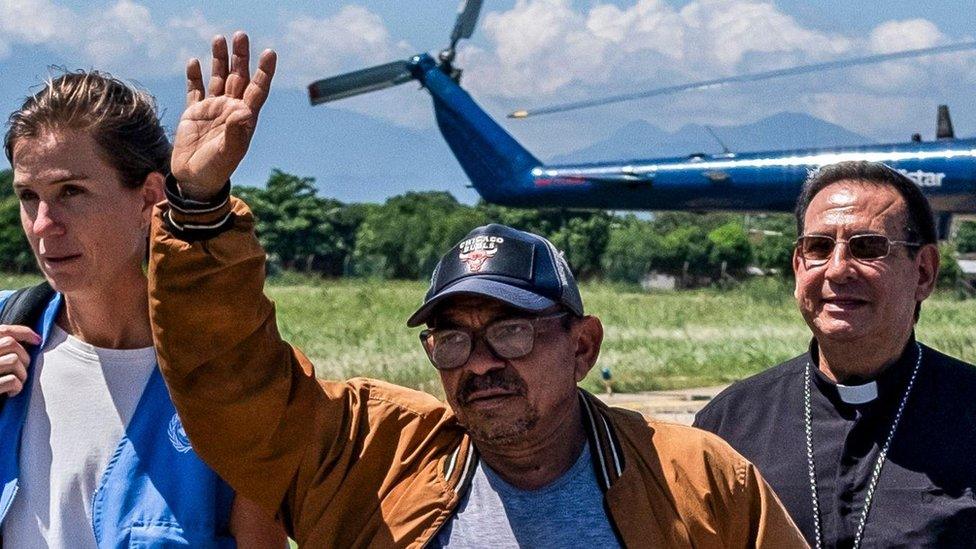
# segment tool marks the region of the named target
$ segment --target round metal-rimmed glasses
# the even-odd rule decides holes
[[[892,246],[921,247],[921,243],[909,241],[891,240],[887,236],[879,234],[859,234],[846,239],[838,239],[825,235],[805,235],[798,238],[795,243],[798,252],[805,261],[817,265],[827,262],[833,254],[835,248],[838,243],[845,243],[852,258],[861,261],[870,261],[883,259],[889,255]]]
[[[522,358],[532,352],[537,334],[541,332],[539,324],[562,318],[570,313],[564,311],[550,315],[535,317],[518,317],[496,320],[476,330],[454,327],[424,329],[419,335],[422,344],[432,364],[439,370],[450,370],[460,367],[468,361],[477,338],[481,338],[494,355],[504,359]]]

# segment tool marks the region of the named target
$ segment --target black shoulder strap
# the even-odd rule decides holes
[[[23,325],[33,328],[36,324],[55,292],[46,281],[37,285],[15,291],[4,302],[0,314],[0,324],[13,325]]]
[[[13,325],[23,325],[34,328],[44,311],[47,305],[55,293],[52,287],[46,281],[34,286],[20,289],[9,295],[0,308],[0,324]],[[6,396],[0,394],[0,410],[2,410]],[[2,549],[2,537],[0,537],[0,549]]]

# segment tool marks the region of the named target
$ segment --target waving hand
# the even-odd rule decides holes
[[[276,64],[276,53],[269,49],[260,54],[256,73],[251,77],[249,73],[250,54],[248,36],[241,31],[233,35],[233,54],[228,62],[227,44],[223,36],[216,36],[212,43],[213,64],[209,84],[205,91],[200,61],[192,58],[186,66],[187,84],[187,103],[176,132],[171,162],[171,170],[185,196],[198,199],[205,199],[215,195],[243,159],[255,130],[259,112],[268,96]]]

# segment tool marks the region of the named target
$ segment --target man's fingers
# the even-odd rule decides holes
[[[191,58],[186,65],[187,91],[186,94],[186,106],[188,107],[193,104],[202,100],[205,98],[205,92],[200,61],[195,58]]]
[[[225,89],[227,95],[238,99],[242,98],[249,81],[249,40],[247,34],[241,31],[234,33],[232,48],[233,52],[231,60],[230,73],[228,77]]]
[[[226,41],[223,35],[218,35],[213,38],[212,45],[212,67],[208,90],[211,96],[219,96],[225,94],[225,86],[228,75],[228,50]]]
[[[257,70],[244,93],[243,100],[256,116],[266,100],[270,92],[270,87],[276,68],[276,53],[272,50],[268,49],[263,51],[259,58]]]
[[[0,395],[11,397],[15,396],[20,393],[23,388],[23,382],[15,377],[14,375],[0,375]]]

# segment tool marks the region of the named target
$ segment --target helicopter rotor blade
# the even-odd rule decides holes
[[[680,92],[710,88],[735,83],[753,82],[777,78],[883,62],[967,50],[976,49],[976,40],[940,46],[909,50],[793,67],[713,79],[658,88],[597,99],[559,104],[535,109],[518,110],[508,114],[508,118],[521,119],[533,116],[571,111],[651,97],[674,94]]]
[[[410,70],[410,63],[406,61],[396,61],[389,63],[347,73],[316,81],[308,86],[310,100],[312,105],[338,100],[360,94],[383,89],[405,83],[414,78]]]
[[[459,8],[458,16],[452,34],[449,49],[453,50],[460,39],[467,39],[471,37],[476,27],[483,0],[463,0],[462,4]]]

